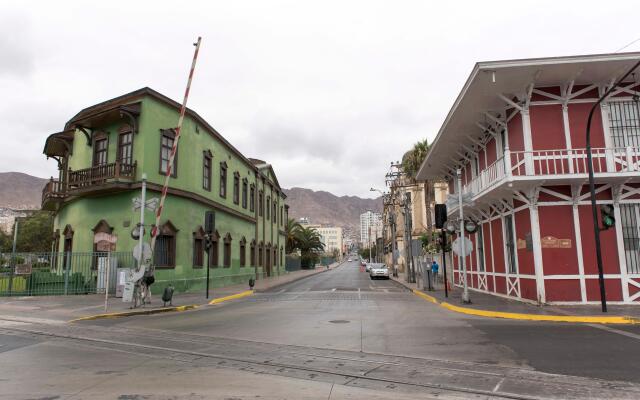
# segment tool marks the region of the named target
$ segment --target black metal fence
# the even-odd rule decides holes
[[[46,253],[0,253],[0,296],[28,296],[85,294],[104,293],[108,284],[109,293],[115,293],[119,275],[124,268],[134,268],[136,262],[131,253],[117,252],[90,252],[86,253],[70,252],[62,253],[48,252]]]

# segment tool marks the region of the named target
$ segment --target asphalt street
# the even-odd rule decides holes
[[[640,327],[610,327],[488,319],[454,313],[420,299],[392,280],[371,280],[355,262],[250,297],[192,311],[160,315],[90,321],[74,324],[31,324],[0,320],[0,398],[149,398],[153,399],[240,398],[456,398],[640,398],[640,379],[636,362],[640,357]]]

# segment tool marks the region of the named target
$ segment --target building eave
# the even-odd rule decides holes
[[[443,162],[451,163],[456,156],[455,152],[460,149],[461,144],[471,144],[469,135],[479,135],[480,129],[469,127],[469,121],[473,119],[471,115],[491,110],[483,106],[489,107],[496,101],[498,94],[525,90],[526,85],[535,82],[536,86],[555,86],[574,78],[585,83],[600,83],[605,84],[612,79],[620,76],[632,63],[640,58],[640,51],[631,53],[622,53],[587,55],[478,62],[475,65],[439,129],[430,149],[417,173],[417,179],[421,181],[441,178],[443,174],[440,170]],[[490,84],[486,84],[495,77],[496,81]]]

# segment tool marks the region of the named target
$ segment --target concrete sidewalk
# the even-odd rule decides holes
[[[104,294],[93,294],[91,295],[56,296],[4,297],[0,298],[0,319],[31,320],[39,320],[51,322],[65,322],[81,318],[86,318],[105,313],[131,313],[131,303],[124,303],[121,298],[109,297],[106,312],[104,307],[105,301]],[[205,298],[205,292],[174,293],[172,304],[176,311],[183,311],[190,308],[207,305],[214,299],[221,299],[239,294],[250,290],[248,284],[235,285],[210,289],[209,299]],[[253,290],[260,292],[268,290],[335,268],[341,264],[333,263],[328,269],[324,266],[313,269],[294,271],[281,275],[258,280]],[[141,314],[151,314],[160,312],[171,311],[164,307],[160,295],[152,295],[151,304],[135,309]]]
[[[454,287],[449,292],[449,298],[445,297],[444,287],[441,282],[436,285],[433,291],[423,290],[422,279],[419,286],[414,283],[407,283],[404,273],[399,273],[399,277],[391,277],[397,282],[411,290],[418,290],[432,297],[440,303],[444,302],[452,305],[477,310],[522,314],[576,316],[594,316],[627,317],[640,318],[640,307],[633,305],[618,305],[608,304],[608,313],[602,313],[600,304],[576,305],[536,305],[476,291],[469,289],[470,304],[462,304],[462,288]]]

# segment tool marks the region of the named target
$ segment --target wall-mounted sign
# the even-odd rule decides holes
[[[541,238],[541,248],[572,248],[572,239],[561,239],[551,236],[546,236]]]

